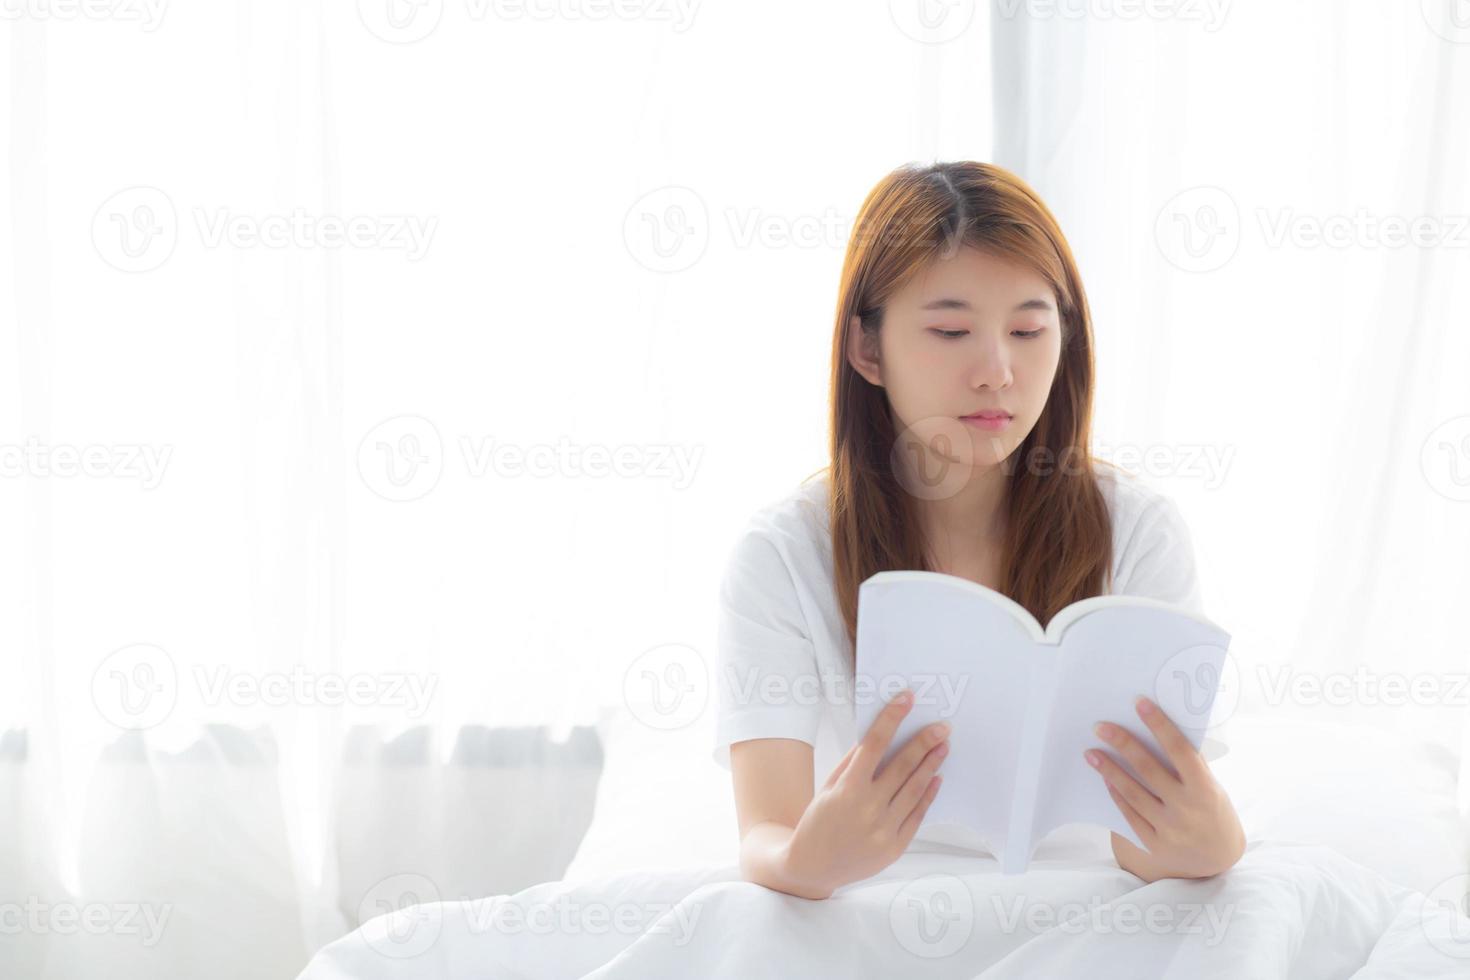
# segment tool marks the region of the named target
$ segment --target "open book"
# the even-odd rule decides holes
[[[854,699],[857,732],[861,738],[891,696],[906,685],[915,692],[914,704],[895,734],[883,761],[885,765],[917,731],[941,719],[952,724],[949,753],[939,771],[945,778],[921,825],[921,836],[937,828],[945,839],[980,845],[999,858],[1005,875],[1024,871],[1039,841],[1055,828],[1072,823],[1100,824],[1146,850],[1109,795],[1102,777],[1083,758],[1088,747],[1104,751],[1137,779],[1133,768],[1092,730],[1096,721],[1112,721],[1138,737],[1171,772],[1174,766],[1132,706],[1138,694],[1152,698],[1199,750],[1208,724],[1231,636],[1216,625],[1184,608],[1141,596],[1094,596],[1059,610],[1044,630],[1025,608],[1004,595],[961,577],[926,571],[886,571],[874,575],[861,584],[858,607]]]

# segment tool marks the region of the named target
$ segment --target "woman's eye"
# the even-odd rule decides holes
[[[967,334],[970,331],[964,330],[948,330],[937,328],[932,328],[932,332],[939,336],[948,339],[956,339]],[[1026,339],[1034,338],[1044,331],[1044,327],[1027,331],[1013,331],[1013,335]]]

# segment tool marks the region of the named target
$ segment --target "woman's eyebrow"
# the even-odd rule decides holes
[[[971,304],[962,299],[952,298],[942,298],[929,302],[920,308],[924,310],[947,310],[952,309],[972,311]],[[1033,298],[1018,305],[1012,312],[1019,312],[1031,310],[1054,311],[1053,305],[1049,300],[1041,298]]]

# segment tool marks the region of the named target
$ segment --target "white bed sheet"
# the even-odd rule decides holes
[[[970,855],[906,854],[881,874],[838,890],[828,901],[806,901],[737,879],[734,867],[684,871],[628,872],[576,883],[552,882],[509,896],[418,905],[376,918],[318,953],[299,980],[538,980],[542,978],[792,978],[850,980],[854,977],[957,978],[1155,978],[1290,980],[1463,979],[1470,970],[1470,919],[1442,902],[1398,885],[1327,847],[1256,841],[1229,874],[1201,880],[1165,879],[1147,885],[1108,862],[1037,862],[1023,875],[1002,876],[993,859]]]

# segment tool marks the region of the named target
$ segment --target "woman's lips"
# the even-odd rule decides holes
[[[995,431],[1005,428],[1013,420],[1007,415],[990,415],[981,415],[962,417],[961,421],[971,426],[986,431]]]

